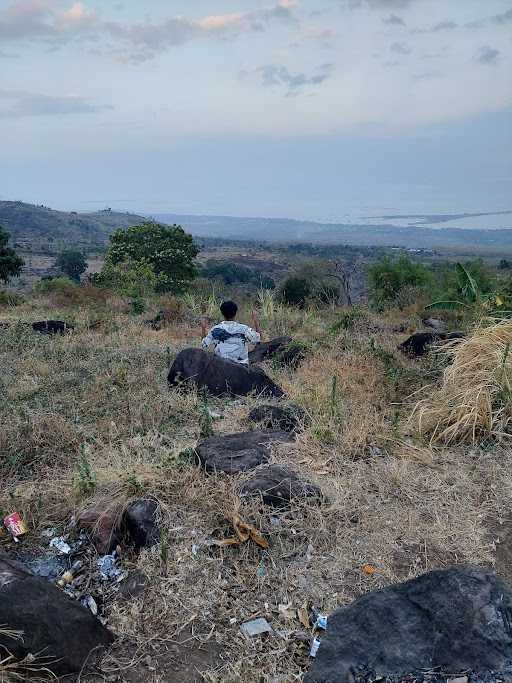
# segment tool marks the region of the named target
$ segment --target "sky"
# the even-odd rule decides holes
[[[145,0],[0,0],[0,199],[26,201],[69,210],[87,211],[102,208],[143,212],[270,216],[340,221],[349,216],[397,212],[464,212],[512,209],[512,0]]]

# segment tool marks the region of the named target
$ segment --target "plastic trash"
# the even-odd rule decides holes
[[[117,561],[118,559],[115,551],[111,554],[102,556],[96,561],[99,568],[101,580],[105,580],[119,582],[125,578],[128,573],[118,566]]]
[[[328,617],[323,615],[318,615],[315,624],[314,623],[314,628],[323,630],[327,630]]]
[[[94,598],[90,595],[86,595],[80,601],[83,606],[89,609],[94,616],[97,616],[98,612],[98,607],[96,602]]]
[[[257,618],[241,625],[240,629],[243,633],[249,637],[254,637],[260,635],[264,633],[271,633],[273,630],[271,626],[266,619],[262,618]]]
[[[318,652],[321,643],[320,639],[316,638],[312,641],[310,652],[310,657],[315,658]]]
[[[54,538],[50,542],[50,547],[55,548],[60,554],[67,555],[71,554],[71,547],[66,541],[66,537],[63,536]]]
[[[3,523],[8,532],[11,534],[15,542],[19,542],[19,537],[27,533],[28,530],[23,520],[18,512],[14,512],[8,515],[3,519]]]

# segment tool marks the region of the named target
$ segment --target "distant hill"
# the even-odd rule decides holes
[[[116,212],[108,210],[91,213],[81,213],[56,211],[44,206],[37,206],[21,202],[0,201],[0,225],[6,228],[11,235],[12,241],[23,247],[29,247],[39,243],[65,242],[83,246],[104,244],[112,232],[119,228],[126,228],[140,223],[145,218],[133,214]]]
[[[202,238],[252,241],[257,242],[283,242],[392,247],[421,250],[442,249],[464,253],[476,253],[500,256],[502,251],[512,254],[512,229],[474,229],[448,226],[435,227],[458,218],[465,222],[476,216],[484,217],[486,226],[492,228],[496,215],[510,217],[512,227],[512,211],[491,213],[414,216],[397,215],[374,218],[355,223],[326,223],[276,218],[185,215],[179,214],[157,214],[154,219],[167,224],[177,223],[193,235]],[[106,244],[111,233],[117,229],[139,224],[148,218],[139,215],[108,210],[91,213],[64,212],[20,202],[0,201],[0,222],[11,234],[12,240],[24,251],[55,252],[71,244],[82,249],[101,247]]]

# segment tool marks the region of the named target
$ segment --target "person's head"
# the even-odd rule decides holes
[[[238,309],[237,304],[232,301],[226,301],[221,304],[220,309],[223,316],[225,320],[230,321],[228,320],[233,320],[236,316]]]

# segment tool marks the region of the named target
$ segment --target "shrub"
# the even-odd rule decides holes
[[[313,292],[311,281],[305,277],[297,276],[290,276],[283,281],[280,287],[280,295],[282,299],[286,304],[294,306],[303,307]]]
[[[210,260],[202,267],[201,274],[203,278],[220,280],[227,285],[235,285],[239,284],[254,285],[266,289],[272,289],[276,286],[274,280],[266,274],[260,272],[239,264],[226,261],[214,260]]]
[[[5,290],[0,290],[0,306],[13,307],[17,306],[24,302],[24,298],[20,295],[14,292],[9,291]]]
[[[379,308],[397,302],[399,293],[405,288],[415,287],[419,290],[425,290],[433,284],[433,273],[420,263],[412,261],[407,254],[402,253],[396,260],[386,256],[368,268],[368,275],[371,301]]]

